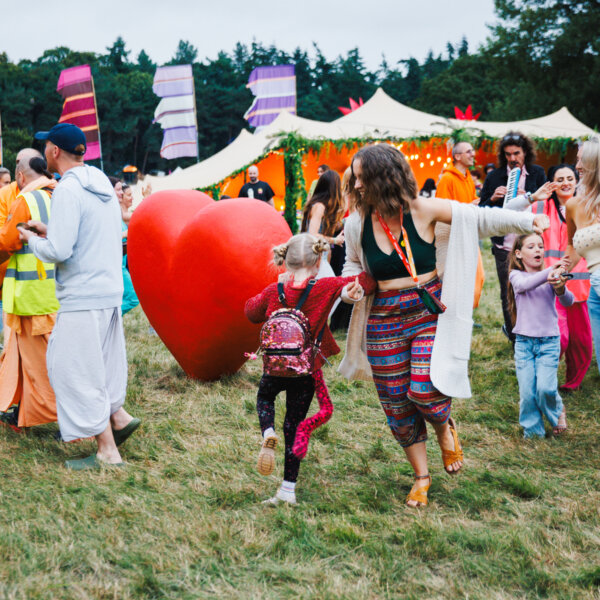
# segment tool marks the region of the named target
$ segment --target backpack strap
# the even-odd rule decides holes
[[[284,290],[284,284],[280,282],[279,281],[277,285],[278,293],[278,298],[281,304],[285,307],[287,307],[287,305]]]
[[[306,287],[297,304],[295,307],[296,310],[301,310],[301,309],[308,297],[310,292],[314,286],[316,282],[316,280],[315,279],[311,279]]]

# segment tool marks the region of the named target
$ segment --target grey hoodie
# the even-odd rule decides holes
[[[84,165],[67,170],[53,192],[47,238],[31,237],[29,245],[35,255],[44,262],[56,263],[56,295],[60,305],[60,312],[113,308],[121,305],[123,293],[121,225],[121,214],[118,201],[110,182],[103,172],[93,166]]]

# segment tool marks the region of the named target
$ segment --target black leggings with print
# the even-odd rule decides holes
[[[293,482],[297,480],[300,462],[292,452],[298,425],[306,418],[315,390],[315,383],[312,375],[300,377],[282,377],[263,375],[260,382],[257,397],[257,411],[262,433],[270,427],[274,427],[275,408],[274,404],[276,396],[282,391],[286,391],[286,412],[284,422],[285,456],[284,469],[284,480]]]

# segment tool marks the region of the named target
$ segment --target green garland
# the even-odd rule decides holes
[[[305,183],[302,166],[302,160],[306,150],[303,138],[293,133],[287,136],[281,147],[284,153],[285,193],[284,203],[285,202],[284,216],[293,234],[297,233],[298,229],[298,225],[296,213],[296,206],[299,198],[304,205],[306,197]]]
[[[221,196],[221,185],[222,182],[215,184],[199,190],[209,194],[213,199],[217,201],[220,200]]]
[[[309,139],[295,132],[281,132],[273,136],[270,148],[246,165],[237,169],[222,180],[212,185],[197,189],[209,194],[217,201],[220,197],[224,182],[246,171],[251,166],[260,162],[273,153],[282,154],[284,161],[285,183],[285,207],[284,216],[294,234],[297,230],[296,205],[299,198],[303,206],[306,196],[305,181],[303,171],[303,157],[310,152],[319,153],[324,149],[335,148],[338,152],[344,149],[350,150],[370,143],[387,142],[395,144],[414,144],[420,149],[432,143],[434,148],[461,141],[469,141],[476,149],[488,152],[494,152],[499,139],[485,133],[477,127],[454,127],[448,122],[439,124],[451,129],[452,133],[399,137],[382,135],[378,137],[367,136],[338,139],[317,138]],[[578,140],[568,137],[546,138],[532,137],[539,151],[549,155],[558,154],[563,159],[569,149]]]

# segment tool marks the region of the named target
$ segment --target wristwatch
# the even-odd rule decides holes
[[[531,192],[526,192],[525,195],[527,199],[530,204],[533,202],[533,198]]]

